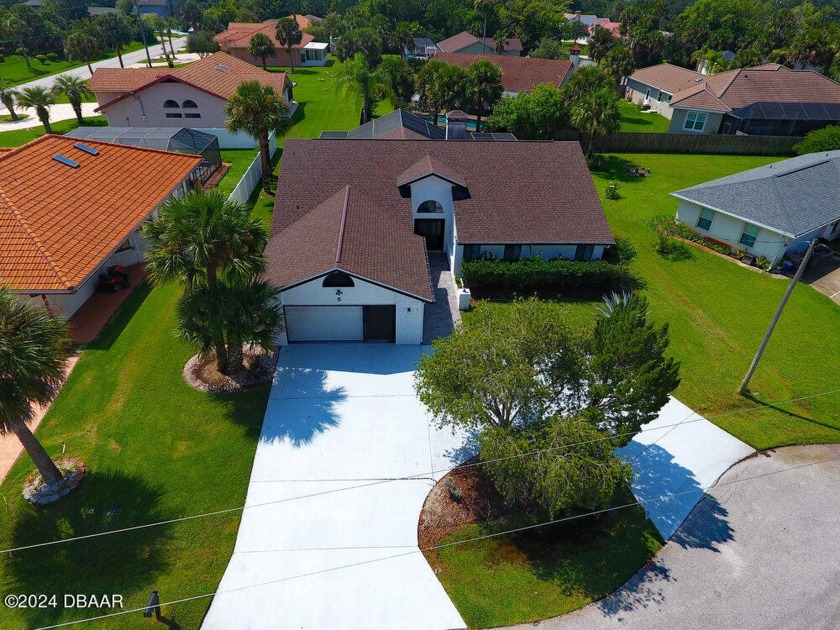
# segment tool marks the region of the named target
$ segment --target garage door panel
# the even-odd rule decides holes
[[[361,306],[285,306],[285,313],[287,334],[289,342],[324,341],[363,341],[363,310]]]

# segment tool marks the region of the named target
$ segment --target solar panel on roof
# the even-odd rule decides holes
[[[79,163],[75,161],[60,154],[53,155],[54,160],[75,169],[79,167]]]
[[[88,145],[81,142],[78,142],[73,145],[74,147],[83,151],[91,155],[99,155],[99,150],[93,148]]]

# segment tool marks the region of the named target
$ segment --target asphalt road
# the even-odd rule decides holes
[[[51,87],[56,78],[63,75],[76,76],[85,79],[89,79],[91,75],[86,65],[52,75],[17,86],[16,89],[24,87],[34,86]],[[128,53],[122,55],[124,65],[127,67],[134,63],[146,61],[146,50],[142,49]],[[92,66],[94,70],[100,67],[120,67],[119,59],[116,56],[93,63]],[[180,38],[173,38],[173,45],[176,51],[185,46],[186,42],[186,37]],[[161,45],[156,44],[148,48],[152,58],[161,55]]]
[[[760,454],[733,466],[695,508],[671,540],[651,562],[610,597],[562,617],[516,627],[522,629],[592,630],[601,628],[691,630],[706,629],[749,630],[791,629],[826,630],[840,629],[840,444],[777,449],[768,456]]]

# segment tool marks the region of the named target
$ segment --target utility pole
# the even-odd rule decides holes
[[[152,63],[144,30],[143,23],[142,15],[139,8],[138,0],[134,0],[135,10],[136,8],[140,30],[147,58],[148,67],[152,69]]]
[[[739,388],[738,393],[743,395],[752,377],[763,354],[776,325],[780,318],[784,308],[806,267],[815,247],[817,240],[813,239],[810,243],[807,251],[780,303],[759,347],[759,348]]]

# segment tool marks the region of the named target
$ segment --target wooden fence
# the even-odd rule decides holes
[[[792,155],[792,146],[802,139],[798,137],[774,136],[699,135],[687,134],[619,132],[608,136],[596,137],[593,146],[595,152],[711,154],[762,155]],[[586,148],[586,135],[576,130],[561,130],[555,139],[561,140],[578,140]]]

